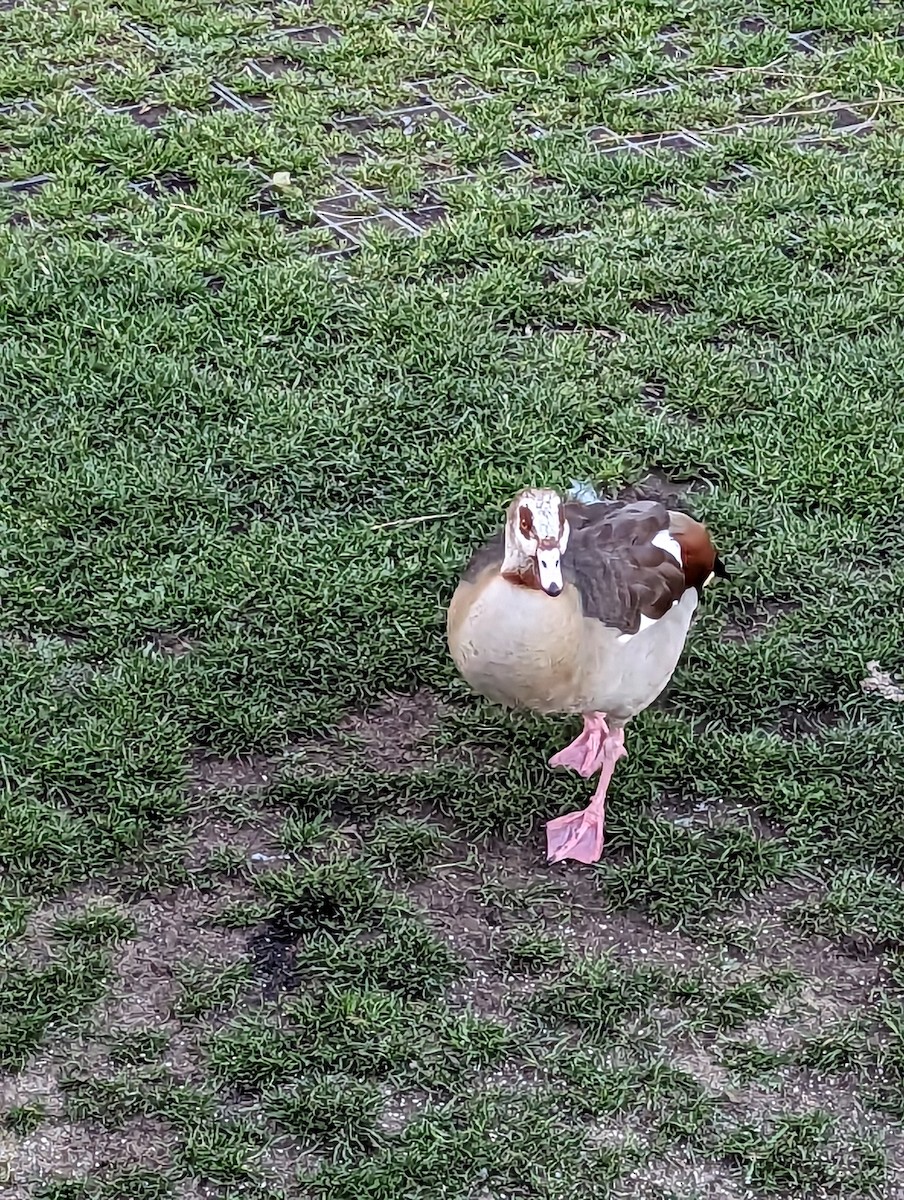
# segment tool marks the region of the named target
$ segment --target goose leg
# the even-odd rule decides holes
[[[603,761],[603,748],[605,741],[610,735],[605,713],[595,712],[583,716],[584,726],[583,731],[575,740],[549,760],[549,767],[563,767],[574,769],[584,778],[588,778],[601,768]]]
[[[586,809],[553,819],[546,824],[548,859],[554,863],[569,857],[585,864],[591,864],[597,861],[602,853],[605,817],[605,804],[607,792],[616,765],[619,759],[627,754],[624,748],[624,728],[616,727],[607,733],[597,756],[600,770],[600,776],[597,787]]]

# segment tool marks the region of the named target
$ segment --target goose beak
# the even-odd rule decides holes
[[[564,587],[561,565],[561,549],[557,546],[549,549],[540,548],[537,552],[537,565],[540,585],[547,594],[554,597],[560,594]]]

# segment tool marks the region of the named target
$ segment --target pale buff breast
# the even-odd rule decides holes
[[[652,702],[670,680],[681,654],[696,604],[696,595],[690,591],[665,617],[631,637],[620,641],[618,631],[582,615],[579,593],[571,584],[554,599],[541,591],[512,585],[491,569],[472,583],[461,583],[448,612],[449,649],[458,670],[474,690],[497,703],[547,713],[606,712],[617,720],[627,720]]]
[[[494,570],[471,584],[461,583],[450,607],[448,625],[450,652],[461,675],[476,691],[494,701],[512,707],[526,707],[542,712],[583,711],[574,701],[582,697],[585,683],[581,657],[583,619],[574,589],[569,588],[553,599],[544,592],[511,584]]]

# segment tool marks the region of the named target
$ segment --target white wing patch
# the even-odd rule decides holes
[[[652,540],[652,544],[658,548],[669,554],[676,560],[679,565],[683,567],[683,562],[680,545],[671,535],[666,529],[656,534]]]
[[[618,635],[617,641],[623,644],[628,642],[648,628],[657,624],[661,619],[650,618],[642,614],[640,618],[640,622],[639,629],[634,633],[625,633]],[[676,600],[672,602],[671,609],[680,602]]]

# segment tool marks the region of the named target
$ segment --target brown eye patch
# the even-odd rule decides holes
[[[529,508],[525,506],[521,506],[519,512],[521,533],[525,536],[530,536],[533,532],[533,516]]]

